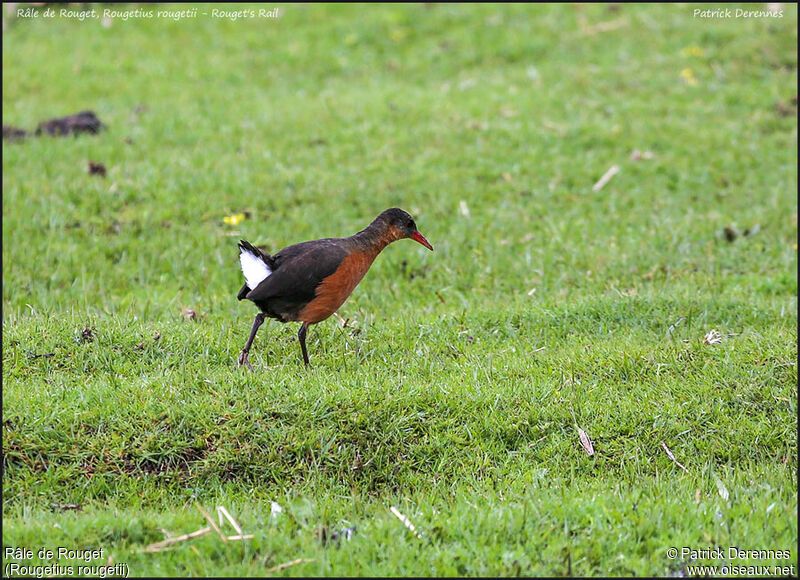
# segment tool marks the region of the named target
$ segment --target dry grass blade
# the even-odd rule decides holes
[[[225,507],[221,506],[217,506],[217,512],[220,524],[218,526],[208,512],[198,503],[195,503],[197,508],[210,525],[202,529],[173,538],[169,537],[165,540],[148,545],[144,550],[146,552],[159,552],[175,544],[205,535],[213,531],[226,543],[230,540],[241,540],[253,538],[252,534],[245,535],[237,521],[231,515]],[[238,533],[238,535],[225,537],[220,528],[223,522],[224,517]],[[161,531],[168,535],[166,530]]]
[[[307,559],[299,558],[289,562],[283,563],[273,567],[266,570],[267,575],[268,574],[299,564],[313,561],[313,559]]]
[[[417,538],[422,539],[422,534],[416,530],[415,526],[411,523],[409,519],[395,508],[394,506],[390,506],[390,511],[411,531]]]
[[[608,183],[614,175],[616,175],[620,170],[619,166],[614,165],[607,170],[607,172],[592,186],[592,191],[598,191]]]
[[[580,438],[581,444],[590,457],[594,455],[594,451],[592,443],[585,431],[578,427],[578,431]]]
[[[198,503],[196,503],[195,506],[209,523],[210,526],[225,543],[228,541],[224,534],[221,531],[208,512]]]
[[[533,447],[547,438],[546,434],[545,436],[540,437],[537,441],[534,442],[529,444],[528,447]]]
[[[667,330],[667,334],[668,336],[672,334],[680,323],[688,317],[685,316],[681,316],[672,324],[671,324]]]
[[[680,462],[678,462],[664,441],[660,443],[668,456],[674,463],[688,474],[689,473],[688,469],[683,466]]]
[[[597,23],[597,24],[583,28],[577,36],[579,37],[592,36],[601,33],[612,31],[627,26],[629,22],[628,18],[623,17],[615,20]]]
[[[208,534],[213,530],[209,527],[206,527],[191,533],[185,534],[177,537],[164,539],[165,540],[148,545],[144,550],[146,552],[158,552],[175,544]]]
[[[238,523],[231,515],[224,506],[218,506],[217,510],[220,528],[223,523],[223,517],[228,520],[232,527],[237,531],[238,535],[228,536],[227,540],[240,540],[249,539],[255,537],[251,534],[244,534]]]
[[[222,506],[218,506],[217,510],[220,528],[223,524],[223,517],[226,518],[231,525],[237,531],[239,535],[243,534],[242,530],[238,523],[234,519],[227,510],[227,509]]]

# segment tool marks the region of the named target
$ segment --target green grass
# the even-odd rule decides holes
[[[693,19],[691,5],[408,5],[381,6],[286,5],[277,20],[141,19],[113,22],[11,18],[3,35],[3,123],[30,129],[43,120],[92,108],[110,129],[100,135],[3,143],[3,563],[47,564],[48,558],[16,559],[5,547],[104,549],[96,564],[125,563],[131,575],[262,575],[281,563],[308,558],[273,575],[666,575],[690,573],[693,563],[797,565],[797,116],[779,114],[797,93],[797,9],[783,4],[783,18]],[[240,237],[273,249],[311,238],[350,235],[392,205],[410,211],[436,252],[404,240],[386,249],[341,311],[348,328],[333,318],[309,330],[310,371],[303,366],[294,325],[263,325],[250,356],[256,372],[233,370],[257,308],[234,298],[242,282],[236,242]],[[226,507],[254,539],[223,543],[213,534],[152,554],[145,546],[207,525],[193,504]],[[668,547],[790,550],[790,559],[669,559]],[[323,543],[319,535],[354,525],[353,539]],[[417,540],[388,509],[395,505],[424,535]],[[598,192],[591,187],[614,164],[621,170]],[[106,179],[87,174],[89,160],[106,164]],[[584,452],[577,428],[589,434],[596,455]],[[729,242],[723,229],[756,229]],[[724,337],[718,345],[703,342],[712,329]],[[223,218],[241,212],[249,218],[230,226]],[[81,511],[63,511],[52,504],[80,504]]]

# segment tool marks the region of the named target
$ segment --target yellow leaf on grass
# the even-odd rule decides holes
[[[231,225],[236,225],[244,220],[246,217],[244,213],[234,214],[229,216],[225,216],[223,219],[224,223]]]

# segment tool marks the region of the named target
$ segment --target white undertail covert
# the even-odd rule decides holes
[[[243,248],[240,248],[240,260],[242,271],[245,277],[247,285],[251,290],[255,289],[261,282],[269,276],[272,272],[265,262],[258,256]]]

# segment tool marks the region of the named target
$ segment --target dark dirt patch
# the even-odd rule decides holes
[[[94,334],[93,330],[89,327],[85,327],[81,332],[79,342],[90,342],[94,340]]]
[[[96,134],[106,127],[92,111],[84,111],[76,114],[60,118],[56,118],[40,123],[36,130],[36,135],[40,135],[44,134],[54,136],[78,135],[83,133]]]
[[[101,163],[97,162],[90,161],[88,165],[88,173],[91,175],[97,175],[102,177],[106,177],[107,171],[105,165]]]
[[[31,359],[46,358],[50,358],[55,356],[55,353],[43,353],[39,354],[33,353],[29,353],[28,355],[27,353],[27,358]]]
[[[3,139],[12,141],[16,140],[20,140],[28,136],[28,133],[24,130],[16,127],[3,125]]]

